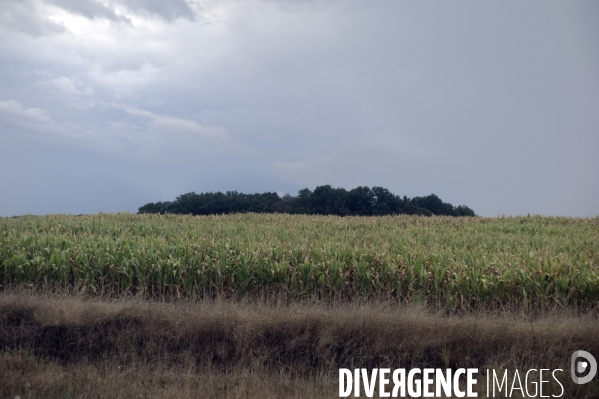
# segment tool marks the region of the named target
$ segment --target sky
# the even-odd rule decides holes
[[[294,195],[302,188],[328,184],[334,187],[381,186],[398,195],[411,197],[433,194],[454,205],[465,204],[482,216],[533,214],[596,217],[599,211],[599,2],[550,0],[483,2],[476,1],[228,0],[0,0],[0,216],[58,213],[136,212],[138,207],[150,202],[173,200],[182,193],[234,190],[249,193],[272,191]]]

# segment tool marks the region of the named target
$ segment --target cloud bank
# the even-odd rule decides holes
[[[0,216],[27,213],[135,211],[143,203],[170,199],[189,191],[292,192],[322,184],[352,188],[360,185],[383,186],[400,195],[416,196],[434,193],[447,202],[466,204],[482,215],[537,214],[581,216],[599,216],[599,49],[598,6],[592,2],[503,2],[499,4],[330,1],[274,1],[8,0],[0,4],[0,183],[5,188],[0,199]]]

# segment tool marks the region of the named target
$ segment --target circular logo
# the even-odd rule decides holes
[[[597,364],[596,360],[590,353],[583,350],[578,350],[572,354],[571,361],[571,376],[574,383],[579,384],[585,384],[589,382],[594,378],[597,373]]]

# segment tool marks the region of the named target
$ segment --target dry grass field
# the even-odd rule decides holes
[[[497,369],[564,368],[574,350],[584,348],[592,353],[599,353],[599,321],[596,317],[554,313],[532,318],[524,314],[478,314],[451,316],[432,312],[422,308],[381,303],[351,304],[294,303],[219,300],[164,302],[135,299],[105,300],[80,297],[13,292],[0,295],[0,397],[57,397],[99,398],[164,397],[265,398],[338,397],[338,368],[424,367]],[[577,388],[565,372],[561,380],[567,392],[581,398],[596,398],[599,393],[599,384]]]
[[[363,218],[275,215],[241,215],[198,217],[121,214],[117,215],[20,217],[0,220],[0,397],[19,398],[171,398],[321,398],[339,397],[338,368],[426,367],[525,370],[532,368],[563,369],[564,398],[599,398],[599,377],[584,386],[575,386],[569,376],[570,355],[581,348],[599,357],[599,220],[537,217],[507,218],[382,217]]]

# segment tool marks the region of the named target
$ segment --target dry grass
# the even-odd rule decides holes
[[[71,296],[42,295],[25,292],[0,293],[0,397],[66,397],[118,397],[250,397],[338,397],[338,368],[405,367],[468,367],[505,369],[562,368],[569,372],[569,358],[574,350],[585,349],[599,358],[599,321],[596,315],[577,315],[566,313],[545,313],[534,317],[524,314],[446,316],[415,307],[399,306],[387,303],[340,303],[300,302],[288,304],[275,301],[209,301],[169,303],[134,299],[105,300]],[[568,374],[564,374],[563,382],[570,397],[599,398],[597,379],[583,388],[573,387]]]
[[[30,398],[150,398],[213,398],[328,398],[337,396],[337,381],[326,376],[316,379],[294,378],[284,374],[240,372],[236,373],[200,372],[194,369],[165,367],[161,365],[136,364],[121,366],[116,362],[108,360],[100,362],[63,365],[55,361],[41,361],[24,352],[0,354],[0,369],[2,373],[0,377],[0,396],[4,398],[13,398],[17,396],[23,399]]]

